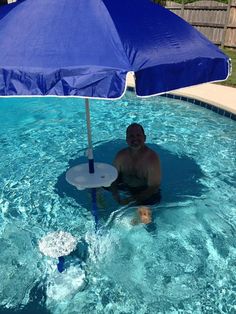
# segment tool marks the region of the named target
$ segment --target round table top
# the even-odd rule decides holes
[[[66,174],[66,178],[67,182],[76,187],[77,189],[82,190],[88,188],[107,187],[111,185],[111,183],[115,181],[118,175],[116,168],[111,165],[103,163],[94,163],[94,173],[89,173],[89,168],[88,163],[84,163],[86,164],[80,164],[76,166],[69,169]]]

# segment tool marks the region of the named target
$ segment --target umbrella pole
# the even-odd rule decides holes
[[[91,131],[90,116],[89,103],[89,99],[87,98],[85,99],[86,113],[87,130],[88,144],[88,157],[89,169],[89,173],[94,173],[94,164],[93,153],[92,140]]]
[[[89,169],[89,173],[94,173],[94,162],[93,153],[92,140],[91,131],[90,116],[89,103],[89,99],[87,98],[85,99],[86,113],[87,130],[88,142],[88,159]],[[91,190],[92,200],[92,212],[94,216],[95,220],[95,225],[97,230],[98,218],[97,208],[96,197],[96,188],[92,188]]]
[[[91,132],[90,115],[89,106],[89,102],[88,98],[85,98],[86,116],[87,127],[88,143],[88,159],[89,169],[89,173],[94,173],[94,165],[93,152],[92,137]]]

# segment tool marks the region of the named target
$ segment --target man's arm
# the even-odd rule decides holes
[[[139,203],[141,203],[149,198],[159,189],[161,181],[161,169],[159,156],[154,153],[151,157],[149,161],[148,160],[147,178],[148,188],[143,191],[136,196],[136,201]]]
[[[161,168],[160,159],[158,155],[154,154],[148,164],[148,176],[147,183],[148,181],[148,186],[154,186],[157,188],[159,188],[161,183]]]
[[[121,154],[122,153],[118,152],[113,162],[114,167],[116,168],[118,172],[118,176],[116,180],[111,184],[110,190],[114,199],[119,203],[120,203],[120,196],[119,191],[117,185],[119,180],[121,164]]]

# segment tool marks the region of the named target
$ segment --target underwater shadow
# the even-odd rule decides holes
[[[37,285],[31,289],[29,297],[29,301],[24,307],[20,306],[16,308],[12,309],[1,307],[0,308],[0,314],[50,314],[51,312],[47,309],[46,304],[46,292],[45,290],[46,288],[39,284],[35,284]]]
[[[191,197],[201,197],[204,187],[200,182],[200,178],[203,177],[203,173],[199,165],[195,161],[195,160],[185,155],[177,155],[155,144],[146,144],[160,155],[162,174],[162,182],[161,187],[162,195],[162,199],[161,203],[173,203],[186,200]],[[81,156],[77,158],[69,160],[67,170],[60,175],[55,186],[55,192],[62,198],[67,197],[72,198],[80,205],[91,211],[91,200],[89,199],[87,190],[81,191],[77,190],[74,186],[70,185],[65,179],[66,171],[70,168],[79,164],[88,162],[86,156]],[[125,141],[119,139],[108,142],[95,144],[94,149],[94,158],[96,162],[102,162],[111,164],[114,157],[119,150],[127,146]],[[109,214],[114,210],[118,208],[114,201],[114,207],[109,209]]]
[[[186,155],[178,155],[157,145],[151,144],[148,146],[158,153],[161,161],[162,177],[161,189],[162,191],[162,202],[169,203],[181,202],[186,200],[192,197],[200,197],[205,190],[205,186],[199,181],[204,175],[200,167],[193,158]]]

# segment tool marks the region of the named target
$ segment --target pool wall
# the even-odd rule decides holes
[[[236,116],[235,114],[221,108],[215,106],[209,103],[201,101],[196,99],[183,96],[172,94],[163,94],[162,97],[165,97],[173,99],[178,99],[192,103],[198,106],[200,106],[213,111],[219,114],[229,118],[236,121]]]
[[[159,96],[173,99],[178,99],[184,101],[189,102],[198,106],[200,106],[213,111],[221,115],[236,121],[236,114],[235,114],[224,109],[218,107],[207,102],[205,102],[189,97],[173,94],[165,93],[167,94],[162,94]],[[133,91],[135,91],[134,87],[128,85],[127,90],[135,92]]]

